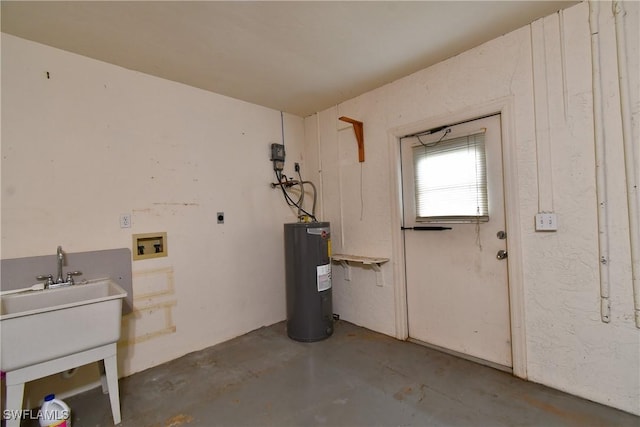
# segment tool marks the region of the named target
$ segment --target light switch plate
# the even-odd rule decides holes
[[[538,213],[535,217],[535,226],[536,231],[557,231],[558,227],[557,219],[557,215],[554,213]]]

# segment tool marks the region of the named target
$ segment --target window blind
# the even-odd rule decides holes
[[[417,221],[445,221],[488,220],[488,209],[486,171],[485,134],[483,130],[482,132],[443,141],[433,145],[418,144],[413,147],[416,208]]]

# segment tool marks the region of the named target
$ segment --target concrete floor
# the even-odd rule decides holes
[[[393,339],[340,320],[331,339],[314,343],[298,343],[287,338],[284,323],[276,324],[120,380],[123,427],[273,426],[640,426],[640,418],[629,414],[539,385],[520,380],[509,374],[414,344]],[[73,427],[112,426],[112,421],[108,397],[96,389],[65,400],[72,409]]]

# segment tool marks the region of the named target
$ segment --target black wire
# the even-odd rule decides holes
[[[281,192],[282,190],[284,195],[284,190],[282,182],[283,182],[283,177],[285,182],[287,181],[286,175],[282,174],[280,171],[276,170],[275,169],[275,173],[277,181],[279,184],[281,190]],[[291,205],[285,195],[285,201],[287,202],[288,206],[292,206]]]
[[[446,128],[444,131],[444,133],[439,140],[434,143],[426,144],[420,139],[420,135],[415,135],[415,136],[418,140],[425,148],[430,147],[436,146],[438,144],[443,140],[445,136],[451,132],[451,128]]]
[[[316,216],[306,211],[298,202],[294,202],[289,195],[285,188],[288,182],[282,182],[281,177],[285,175],[279,175],[278,171],[275,171],[276,178],[278,179],[278,185],[280,186],[284,196],[289,206],[294,206],[298,208],[298,210],[302,212],[311,218],[315,222],[317,222]],[[290,185],[300,185],[303,193],[304,192],[304,188],[302,183],[294,183]]]
[[[304,183],[300,172],[299,165],[297,168],[297,172],[299,179],[301,190],[301,195],[299,201],[300,206],[303,206],[304,202],[304,197],[305,193],[304,188]],[[315,213],[313,207],[312,209],[312,213]],[[300,210],[298,213],[299,217],[300,215]]]
[[[315,219],[315,215],[317,196],[317,190],[313,182],[309,181],[304,181],[301,175],[300,168],[298,165],[297,171],[299,178],[302,193],[300,201],[304,200],[304,184],[308,184],[311,185],[313,192],[312,215]],[[302,206],[302,201],[301,204]]]
[[[288,206],[293,206],[298,207],[301,202],[302,196],[297,199],[299,200],[295,202],[287,197],[286,188],[288,186],[298,185],[299,184],[290,182],[284,174],[278,174],[279,171],[276,171],[276,176],[278,180],[281,189],[285,197],[285,201],[287,202]]]
[[[298,174],[301,185],[301,189],[303,193],[302,195],[303,197],[305,192],[304,189],[304,184],[308,184],[312,187],[313,193],[313,198],[312,209],[311,211],[313,216],[315,217],[315,213],[317,201],[317,191],[316,187],[313,183],[312,181],[304,181],[302,177],[299,169],[297,170]]]
[[[284,175],[276,171],[276,174],[277,180],[286,202],[288,206],[292,206],[291,202],[289,200],[285,191],[284,185],[286,184],[287,180],[286,175]],[[284,184],[283,181],[283,177],[284,179]]]

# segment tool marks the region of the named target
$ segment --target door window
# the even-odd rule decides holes
[[[412,146],[414,175],[416,221],[421,222],[437,221],[442,222],[454,222],[470,220],[488,221],[488,215],[485,142],[485,133],[482,131],[474,134],[442,140],[432,143],[423,143],[420,137],[416,137],[418,143]]]

